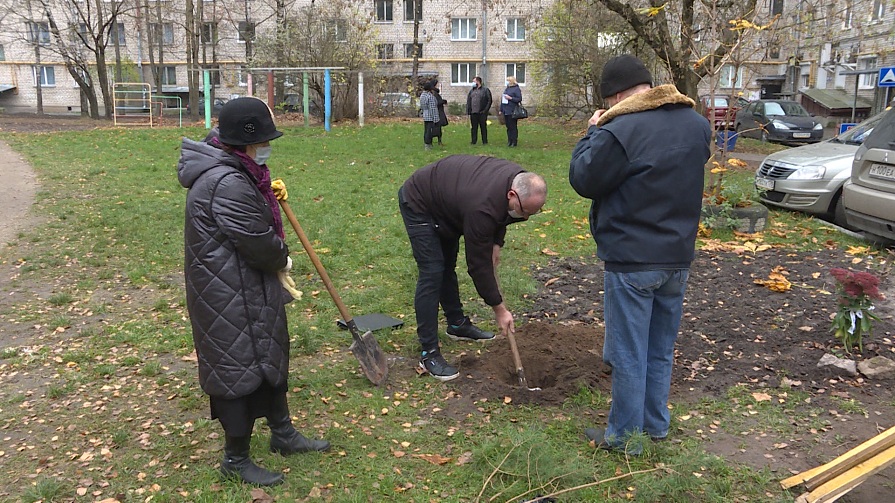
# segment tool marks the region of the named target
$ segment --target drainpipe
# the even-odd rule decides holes
[[[483,80],[483,85],[487,85],[488,80],[487,75],[488,74],[487,63],[487,0],[482,0],[482,59],[481,70],[479,73]]]

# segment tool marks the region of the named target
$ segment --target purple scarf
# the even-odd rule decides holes
[[[274,222],[274,228],[277,234],[281,239],[285,239],[285,234],[279,204],[271,187],[271,178],[269,168],[265,165],[259,165],[250,157],[246,153],[233,149],[231,153],[239,158],[246,169],[255,180],[256,186],[264,197],[271,209]],[[217,138],[213,138],[212,141],[216,146],[223,147]]]

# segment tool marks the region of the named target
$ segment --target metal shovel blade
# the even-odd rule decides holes
[[[385,355],[371,331],[367,331],[362,336],[355,336],[356,332],[353,332],[354,339],[349,348],[357,359],[365,375],[373,384],[378,386],[382,384],[386,381],[388,374],[388,363]],[[353,324],[353,319],[349,324]]]

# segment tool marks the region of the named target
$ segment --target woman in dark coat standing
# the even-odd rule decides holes
[[[291,298],[281,285],[278,274],[291,267],[277,200],[270,186],[270,172],[265,164],[271,153],[270,141],[281,136],[265,103],[257,98],[238,98],[227,103],[220,112],[219,127],[201,143],[184,138],[178,169],[179,182],[187,189],[185,220],[185,264],[186,294],[198,364],[200,386],[210,399],[211,417],[220,421],[225,433],[224,457],[220,468],[224,475],[238,478],[247,483],[266,486],[282,483],[284,475],[256,466],[250,458],[249,447],[255,418],[266,417],[271,430],[270,450],[285,455],[301,452],[328,450],[329,442],[304,438],[293,426],[286,399],[289,358],[289,341],[285,305]]]
[[[516,147],[518,142],[518,131],[517,124],[518,120],[511,117],[517,105],[522,102],[522,94],[520,89],[514,76],[509,76],[507,79],[507,86],[503,93],[500,108],[501,113],[504,117],[507,130],[508,147]]]
[[[442,98],[439,88],[437,86],[439,81],[435,81],[432,91],[437,104],[438,116],[438,120],[434,129],[434,137],[437,138],[439,147],[443,145],[442,139],[443,133],[443,128],[449,124],[447,116],[444,107],[448,102]]]

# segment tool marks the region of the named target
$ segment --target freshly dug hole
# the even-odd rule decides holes
[[[480,350],[468,351],[461,356],[459,363],[461,378],[455,381],[460,389],[474,399],[502,400],[509,396],[514,403],[525,403],[555,405],[578,393],[580,389],[586,387],[608,393],[611,387],[610,377],[601,371],[602,361],[603,329],[597,325],[577,323],[560,325],[539,321],[530,321],[518,327],[515,334],[520,356],[529,387],[541,387],[541,391],[529,391],[519,385],[517,374],[508,340],[502,337],[484,345]]]

